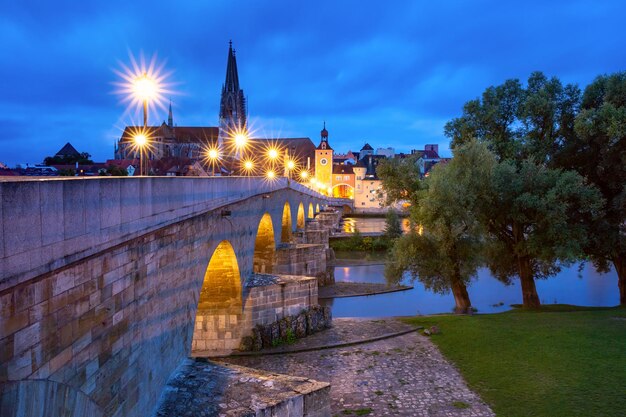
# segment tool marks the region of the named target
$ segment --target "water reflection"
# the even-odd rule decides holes
[[[331,306],[335,317],[373,317],[444,313],[451,312],[454,306],[452,294],[440,295],[427,291],[419,281],[414,281],[414,289],[408,291],[362,297],[344,298],[320,301]],[[619,304],[616,272],[613,270],[606,274],[597,272],[592,265],[587,264],[580,275],[578,271],[578,264],[563,270],[554,278],[537,281],[537,290],[543,304],[561,303],[588,306],[614,306]],[[481,313],[501,312],[509,309],[510,304],[521,304],[522,300],[519,282],[506,286],[491,276],[487,268],[479,271],[478,278],[468,289],[473,306]],[[335,267],[335,277],[337,282],[363,282],[384,283],[384,265]],[[405,275],[405,283],[409,282]]]

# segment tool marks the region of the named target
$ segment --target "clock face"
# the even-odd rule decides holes
[[[320,161],[320,162],[322,165],[326,165],[327,163],[328,162],[326,158],[322,158]]]

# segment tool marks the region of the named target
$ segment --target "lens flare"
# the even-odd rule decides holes
[[[138,147],[143,147],[147,144],[148,140],[145,134],[142,133],[137,135],[134,137],[134,141]]]
[[[158,63],[156,53],[148,62],[142,52],[138,59],[129,52],[130,65],[119,62],[120,69],[113,69],[114,73],[120,77],[120,81],[112,82],[116,87],[114,93],[121,96],[121,101],[127,105],[126,113],[130,113],[134,109],[137,117],[146,103],[148,109],[148,113],[153,112],[156,114],[157,108],[167,112],[166,103],[166,98],[176,94],[173,88],[175,85],[168,80],[173,72],[166,72],[164,68],[165,63]]]
[[[219,152],[217,149],[213,148],[207,152],[207,156],[212,160],[215,160],[219,158]]]
[[[276,176],[275,172],[272,170],[270,170],[266,172],[266,176],[269,180],[273,180]]]

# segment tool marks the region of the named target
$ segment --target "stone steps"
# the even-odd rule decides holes
[[[323,417],[330,416],[330,384],[306,378],[282,375],[203,359],[186,359],[172,375],[162,395],[154,417],[214,416],[219,417],[251,416],[266,417]]]

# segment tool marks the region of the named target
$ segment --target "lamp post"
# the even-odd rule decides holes
[[[209,160],[211,167],[212,175],[215,176],[215,168],[219,160],[219,152],[216,148],[212,148],[207,151],[207,156]]]
[[[145,133],[139,133],[134,136],[135,147],[136,146],[138,150],[139,148],[140,164],[140,176],[143,176],[144,172],[143,171],[143,158],[144,148],[146,145],[148,141],[148,139]]]
[[[145,132],[147,131],[148,121],[148,105],[149,101],[155,98],[158,92],[158,86],[154,79],[149,76],[146,71],[140,76],[135,78],[133,84],[133,94],[135,95],[136,99],[142,102],[143,110],[143,133],[136,136],[135,141],[140,150],[140,177],[145,174],[143,166],[143,162],[145,150],[144,149],[147,144],[147,138]]]

